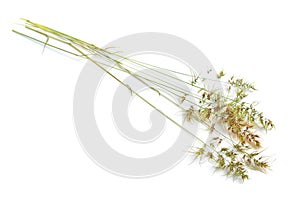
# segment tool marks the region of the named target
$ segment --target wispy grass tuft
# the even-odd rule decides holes
[[[273,122],[256,109],[254,103],[248,103],[244,100],[250,93],[256,90],[255,86],[242,78],[237,78],[234,76],[225,79],[226,75],[222,70],[213,81],[219,81],[223,86],[223,93],[218,90],[209,90],[204,83],[204,80],[196,72],[191,69],[185,72],[164,68],[123,56],[120,53],[111,51],[114,48],[101,48],[95,45],[45,26],[26,19],[22,19],[22,25],[27,31],[23,33],[16,30],[12,30],[17,34],[23,36],[43,45],[43,50],[47,47],[52,48],[76,57],[86,59],[92,62],[110,76],[129,90],[129,92],[137,96],[160,113],[177,126],[199,141],[200,147],[195,147],[192,152],[196,159],[210,161],[216,170],[224,172],[226,176],[243,181],[249,178],[248,170],[254,170],[265,172],[270,168],[268,158],[262,155],[262,131],[268,131],[274,128]],[[176,106],[178,110],[184,112],[184,121],[193,124],[200,124],[206,127],[211,134],[211,138],[207,140],[201,139],[198,134],[194,134],[160,109],[126,84],[110,70],[107,67],[123,72],[132,76],[137,80],[154,91],[160,96]],[[178,102],[171,100],[169,96],[178,97]],[[182,84],[187,85],[191,90],[181,87]],[[148,72],[140,71],[140,68],[147,69]],[[208,68],[207,73],[211,72]]]

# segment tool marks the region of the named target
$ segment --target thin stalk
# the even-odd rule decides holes
[[[102,67],[102,65],[109,66],[109,65],[102,63],[100,64],[96,61],[90,58],[90,57],[74,46],[72,44],[55,37],[47,35],[41,32],[31,28],[27,27],[29,29],[43,35],[47,37],[47,41],[50,38],[65,44],[72,47],[74,49],[81,54],[81,55],[71,52],[53,45],[43,41],[37,39],[20,32],[13,30],[13,32],[35,41],[42,44],[67,53],[79,57],[83,57],[86,59],[91,61],[113,78],[123,85],[140,98],[148,104],[153,107],[154,106],[134,91],[127,85],[117,78],[111,73],[109,71]],[[176,103],[164,95],[160,93],[161,96],[178,107],[182,110],[186,110]],[[147,80],[160,85],[171,88],[178,91],[179,92],[179,90],[173,88],[167,85],[164,85],[155,81],[148,79],[147,79],[143,77],[143,79]],[[180,91],[182,93],[193,97],[194,98],[200,99],[200,97],[190,95],[190,93],[186,91]],[[138,75],[132,73],[127,70],[120,70],[127,73],[137,78]],[[141,79],[140,81],[151,89],[157,92],[158,90],[150,86],[143,81]],[[184,100],[201,108],[204,107],[199,105],[198,105],[188,100]],[[206,143],[203,141],[198,137],[192,136],[204,144]],[[161,114],[164,116],[174,123],[171,119],[171,118],[166,115],[167,114]],[[155,107],[154,109],[160,112],[160,113],[164,113],[163,112]],[[182,130],[183,129],[181,125],[178,123],[176,123],[177,126],[181,126]],[[175,87],[177,87],[177,85],[171,84]],[[178,95],[172,92],[173,95]],[[170,89],[167,91],[171,93]],[[162,79],[158,79],[158,80],[163,81]],[[192,132],[188,134],[192,135]],[[167,77],[171,77],[173,76],[169,76]],[[113,68],[116,69],[116,67]],[[149,75],[151,74],[146,74]],[[181,79],[176,79],[179,80]]]

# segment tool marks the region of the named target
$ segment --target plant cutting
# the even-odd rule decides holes
[[[87,42],[40,24],[31,21],[26,19],[22,19],[22,25],[28,32],[21,32],[13,29],[13,32],[41,44],[45,47],[51,48],[76,57],[85,59],[92,62],[101,70],[128,89],[131,94],[136,96],[156,110],[167,119],[198,141],[198,146],[194,146],[191,151],[195,159],[203,161],[209,161],[213,166],[216,171],[220,171],[225,175],[234,179],[243,181],[249,178],[249,171],[253,170],[265,172],[270,168],[269,158],[263,155],[262,138],[262,134],[274,128],[273,122],[256,109],[257,103],[246,101],[248,95],[256,90],[255,85],[242,78],[233,76],[227,77],[224,71],[220,71],[215,79],[210,81],[219,81],[223,86],[222,90],[218,89],[211,90],[204,84],[205,79],[199,75],[192,69],[185,71],[177,71],[170,68],[165,68],[139,61],[133,58],[123,56],[119,53],[114,51],[110,48],[102,48]],[[184,122],[191,124],[199,124],[205,127],[211,135],[209,139],[205,140],[197,134],[191,132],[181,123],[177,121],[160,109],[137,91],[133,90],[131,86],[124,83],[120,77],[114,71],[122,72],[135,78],[135,80],[143,84],[151,90],[177,107],[178,111],[182,111],[184,115]],[[187,85],[190,89],[189,91],[175,82]],[[177,102],[171,99],[170,96],[178,98]],[[211,69],[207,69],[208,74]],[[146,71],[140,71],[141,68]]]

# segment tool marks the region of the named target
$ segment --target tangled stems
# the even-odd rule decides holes
[[[251,92],[255,90],[254,86],[240,78],[231,77],[226,81],[221,80],[226,74],[222,71],[217,75],[217,79],[212,81],[220,81],[224,86],[226,94],[222,94],[219,90],[209,90],[194,70],[190,69],[189,73],[180,72],[156,66],[138,61],[131,58],[125,57],[115,52],[111,52],[109,48],[104,49],[71,36],[37,23],[24,19],[23,26],[34,34],[30,35],[14,30],[14,32],[51,48],[79,57],[84,58],[92,62],[98,67],[125,87],[133,94],[137,96],[164,116],[169,120],[200,142],[201,147],[197,147],[192,152],[197,159],[212,161],[215,169],[225,172],[225,175],[242,180],[248,179],[248,169],[255,170],[264,171],[269,168],[269,164],[264,156],[261,155],[261,136],[257,133],[261,130],[268,131],[275,127],[272,121],[264,117],[262,113],[256,110],[254,104],[249,104],[244,101],[245,97]],[[177,122],[138,93],[122,81],[108,69],[108,67],[117,71],[120,71],[130,75],[140,82],[177,107],[184,112],[184,121],[193,123],[194,122],[201,124],[209,129],[211,134],[209,139],[205,141],[187,129],[181,124]],[[178,103],[169,98],[169,95],[177,97]],[[42,35],[46,39],[35,38],[34,35]],[[191,90],[181,87],[182,84],[188,85]],[[138,70],[139,68],[146,69],[145,71]],[[183,77],[189,79],[184,81]]]

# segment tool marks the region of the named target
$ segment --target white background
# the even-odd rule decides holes
[[[149,206],[247,206],[280,205],[299,206],[297,189],[299,184],[299,123],[299,94],[298,90],[300,63],[299,59],[300,49],[300,6],[297,0],[267,1],[261,0],[243,1],[239,0],[182,1],[117,1],[113,0],[101,1],[35,1],[31,0],[20,1],[1,2],[0,13],[0,158],[0,206]],[[257,97],[261,102],[260,107],[275,122],[277,129],[266,137],[268,149],[275,158],[272,171],[267,174],[254,174],[249,182],[243,184],[235,183],[211,172],[206,165],[189,164],[190,160],[185,160],[170,171],[159,176],[147,179],[129,179],[113,175],[103,170],[93,163],[83,151],[77,139],[73,124],[72,107],[74,88],[79,74],[85,62],[68,58],[48,50],[42,55],[40,46],[13,34],[10,30],[19,17],[27,18],[53,27],[99,45],[103,45],[119,37],[138,32],[165,32],[179,36],[195,44],[210,60],[217,69],[224,69],[229,73],[241,75],[255,81],[259,91]]]

